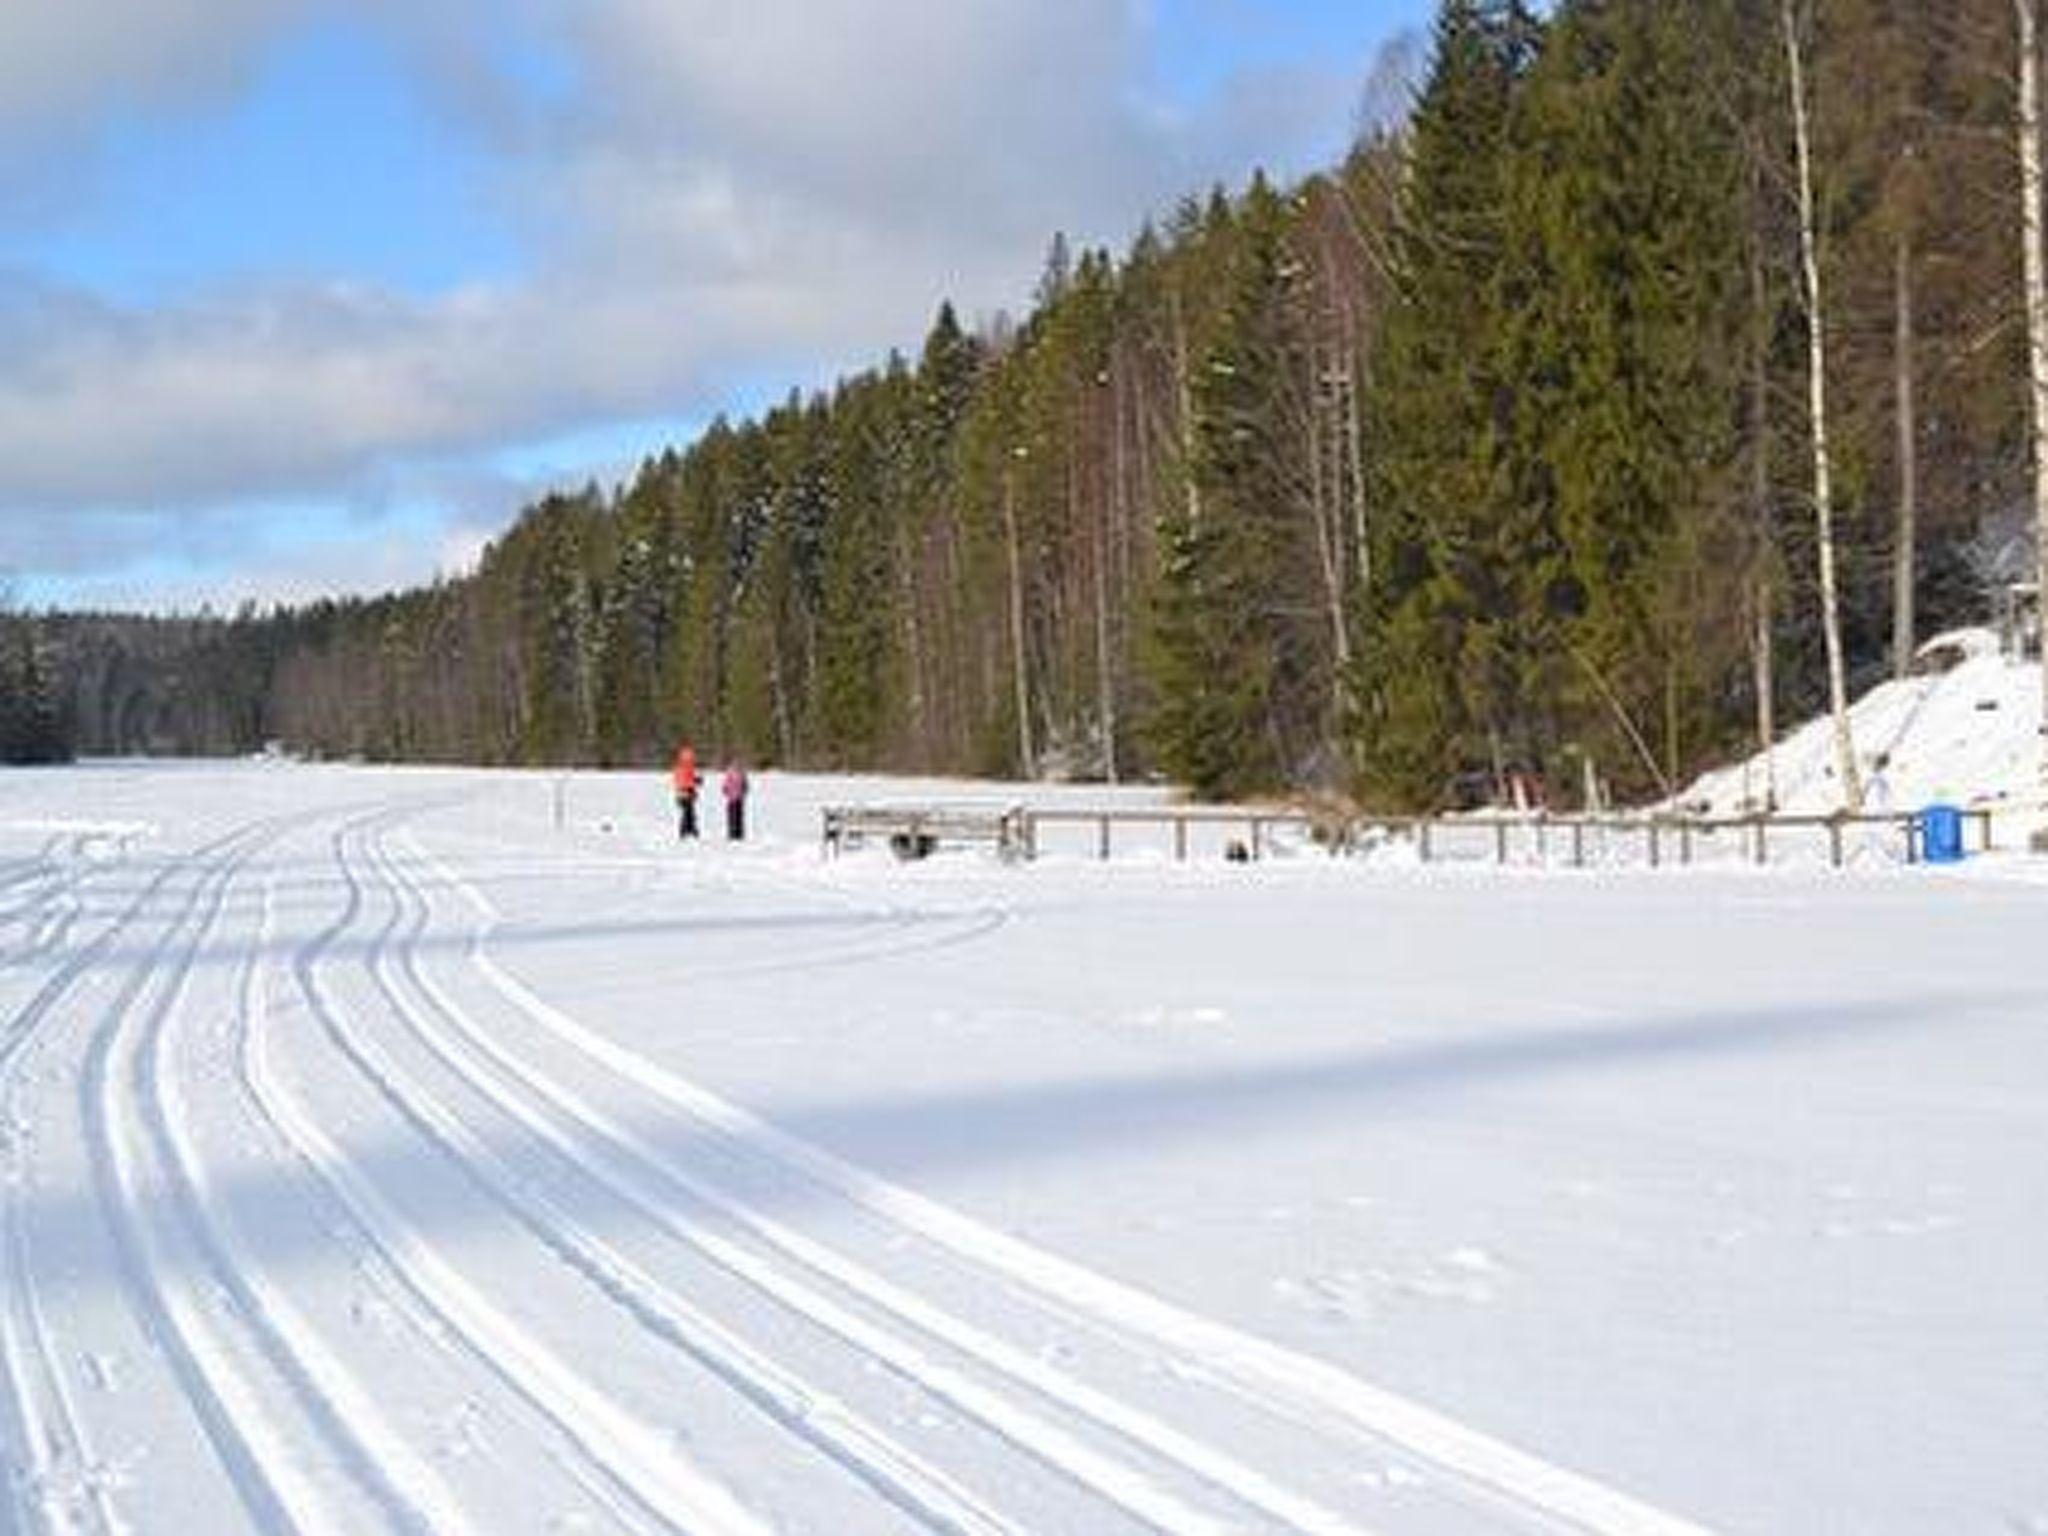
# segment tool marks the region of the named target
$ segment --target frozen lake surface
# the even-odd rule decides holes
[[[1014,868],[980,855],[821,858],[816,809],[832,798],[916,798],[924,788],[758,775],[753,842],[676,845],[664,778],[249,765],[91,765],[0,780],[0,1531],[1342,1532],[2048,1532],[2048,872],[2015,858],[1952,869],[1553,872],[1367,867],[1306,854],[1253,866],[1062,854]]]

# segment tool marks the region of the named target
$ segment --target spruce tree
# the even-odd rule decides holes
[[[68,761],[73,754],[69,717],[63,701],[61,672],[41,623],[27,616],[0,614],[0,763],[20,765]]]
[[[1712,94],[1730,8],[1710,0],[1679,12],[1657,0],[1610,0],[1561,8],[1520,100],[1510,158],[1509,261],[1515,293],[1500,319],[1515,400],[1509,444],[1510,526],[1523,542],[1524,602],[1533,606],[1548,656],[1524,674],[1524,715],[1546,731],[1523,745],[1531,766],[1577,779],[1566,747],[1593,754],[1604,772],[1630,788],[1671,790],[1684,753],[1740,659],[1740,630],[1702,622],[1738,606],[1738,592],[1709,561],[1730,531],[1742,313],[1739,168],[1731,131]]]
[[[1279,787],[1301,776],[1327,733],[1333,702],[1330,649],[1314,601],[1313,531],[1304,494],[1311,472],[1303,412],[1312,387],[1313,358],[1299,336],[1294,292],[1302,266],[1288,246],[1290,210],[1262,177],[1256,179],[1240,211],[1235,264],[1218,338],[1205,359],[1195,390],[1199,516],[1180,515],[1169,523],[1159,635],[1157,743],[1163,762],[1207,795],[1235,795]]]
[[[1548,531],[1518,529],[1510,460],[1516,385],[1501,354],[1504,315],[1521,296],[1506,268],[1509,138],[1516,103],[1540,41],[1539,27],[1521,0],[1445,0],[1436,23],[1432,68],[1410,128],[1410,155],[1395,230],[1395,295],[1387,316],[1369,403],[1369,441],[1375,510],[1368,632],[1360,657],[1358,754],[1368,795],[1413,806],[1434,803],[1461,771],[1500,761],[1504,737],[1519,728],[1526,673],[1543,655],[1524,567],[1553,557]]]

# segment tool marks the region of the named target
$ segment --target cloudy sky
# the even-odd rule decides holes
[[[377,589],[457,569],[541,487],[615,477],[647,450],[689,439],[716,412],[742,413],[917,343],[941,297],[972,317],[1023,305],[1052,231],[1117,244],[1183,193],[1264,165],[1286,174],[1327,163],[1342,149],[1382,45],[1427,26],[1431,0],[433,0],[6,0],[0,7],[0,569],[22,601],[160,608]]]

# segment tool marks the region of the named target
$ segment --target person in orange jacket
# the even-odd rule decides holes
[[[699,785],[699,778],[694,747],[686,741],[680,746],[673,765],[672,776],[679,818],[679,839],[695,839],[698,834],[696,807]]]
[[[723,775],[722,788],[726,811],[727,833],[729,841],[742,841],[745,835],[745,806],[749,785],[747,773],[742,763],[736,758],[728,764]]]

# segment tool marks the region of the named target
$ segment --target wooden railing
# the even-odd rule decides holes
[[[1708,817],[1673,815],[1526,815],[1454,817],[1341,817],[1275,807],[1042,808],[931,804],[828,807],[824,812],[824,841],[829,852],[871,836],[887,838],[899,853],[925,853],[944,842],[986,842],[1008,855],[1035,859],[1053,830],[1064,827],[1093,832],[1088,844],[1100,860],[1113,857],[1119,829],[1164,828],[1175,860],[1189,860],[1198,828],[1224,838],[1224,856],[1258,861],[1271,851],[1275,833],[1287,829],[1336,853],[1405,842],[1424,864],[1451,857],[1451,847],[1479,845],[1500,866],[1524,858],[1582,868],[1620,845],[1639,847],[1649,867],[1693,864],[1703,848],[1735,842],[1748,862],[1765,865],[1799,839],[1809,846],[1824,836],[1829,863],[1838,868],[1848,862],[1859,832],[1892,843],[1909,863],[1924,856],[1922,817],[1914,813]],[[1964,827],[1975,829],[1974,852],[1990,851],[1994,842],[1991,810],[1963,809]]]
[[[870,838],[883,839],[900,858],[922,858],[946,843],[987,843],[1006,857],[1030,855],[1029,813],[1020,806],[943,803],[913,805],[884,803],[825,807],[822,814],[825,850],[836,855],[845,847],[861,845]]]

